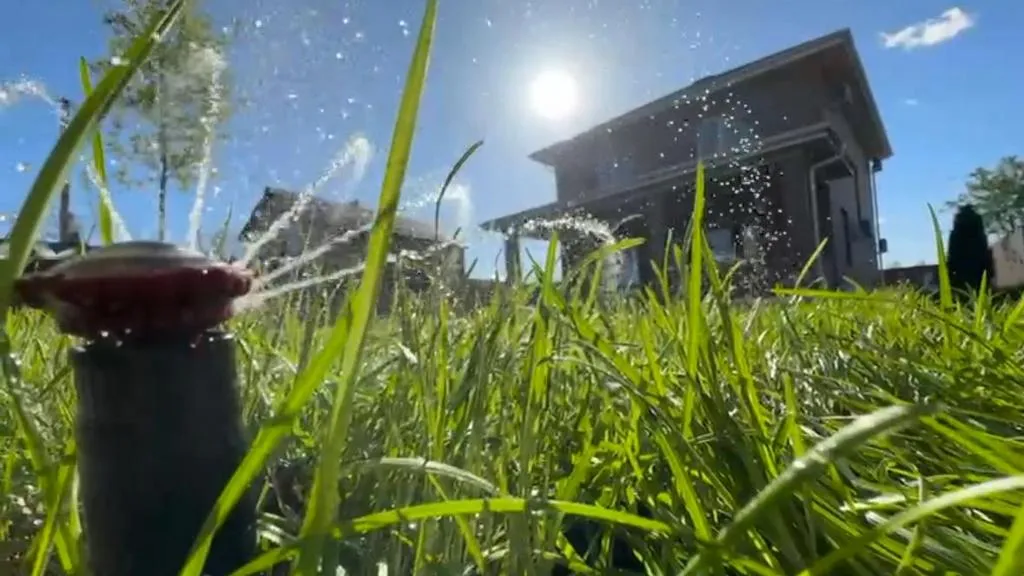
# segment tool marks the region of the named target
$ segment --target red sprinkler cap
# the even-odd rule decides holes
[[[88,338],[96,338],[108,334],[117,336],[168,333],[199,333],[229,319],[232,313],[232,301],[250,291],[253,277],[247,270],[212,260],[200,253],[169,244],[149,241],[134,241],[110,245],[61,263],[44,272],[29,274],[17,280],[15,288],[25,305],[52,313],[61,329],[67,333]]]

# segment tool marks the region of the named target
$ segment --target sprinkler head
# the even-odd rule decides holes
[[[29,274],[17,280],[15,288],[25,305],[52,313],[62,330],[69,334],[95,339],[109,335],[118,337],[169,334],[198,334],[231,318],[233,300],[249,292],[252,276],[247,270],[211,259],[200,253],[170,244],[150,241],[133,241],[106,246],[57,265],[44,272]]]

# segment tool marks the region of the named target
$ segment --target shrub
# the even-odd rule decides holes
[[[970,204],[960,206],[955,216],[952,230],[949,234],[947,264],[952,288],[962,291],[979,291],[983,276],[987,277],[987,283],[990,287],[994,281],[994,265],[992,252],[989,246],[984,223],[982,218]]]

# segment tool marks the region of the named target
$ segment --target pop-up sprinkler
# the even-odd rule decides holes
[[[83,338],[84,343],[70,352],[78,398],[76,434],[87,546],[92,573],[101,576],[172,576],[180,570],[207,514],[248,449],[240,415],[233,336],[215,327],[230,318],[233,300],[248,292],[252,281],[247,271],[165,243],[138,241],[107,246],[18,281],[16,288],[24,304],[52,313],[62,331]],[[224,576],[253,558],[256,550],[254,501],[241,501],[215,538],[202,574]]]

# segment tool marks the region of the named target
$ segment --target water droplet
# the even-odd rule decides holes
[[[257,29],[259,29],[263,27],[263,21],[260,19],[256,19],[258,20],[255,20],[254,24]]]

